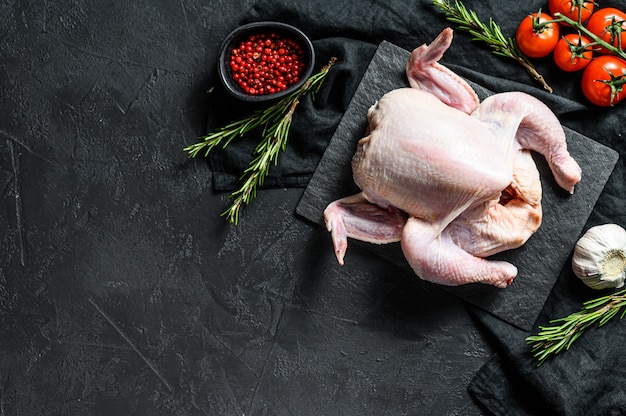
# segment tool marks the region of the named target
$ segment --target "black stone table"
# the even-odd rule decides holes
[[[350,267],[337,266],[327,230],[295,213],[304,188],[263,190],[243,212],[238,226],[229,225],[220,215],[228,205],[227,194],[214,192],[206,160],[189,160],[182,149],[204,133],[208,112],[206,101],[217,84],[215,61],[222,37],[235,27],[253,1],[57,1],[9,1],[0,5],[0,305],[0,415],[402,415],[481,415],[466,389],[471,378],[493,353],[461,298],[437,286],[421,284],[409,270],[373,255],[365,246],[350,246]]]

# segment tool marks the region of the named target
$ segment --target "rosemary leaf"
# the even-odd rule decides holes
[[[608,298],[609,297],[605,296],[599,298],[588,301],[583,304],[583,309],[587,310],[590,309],[594,309],[598,307],[607,302]]]
[[[570,338],[565,348],[568,351],[573,342],[577,340],[582,334],[582,332],[575,332]]]

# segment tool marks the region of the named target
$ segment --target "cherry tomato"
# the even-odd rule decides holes
[[[626,98],[626,92],[622,88],[626,80],[626,61],[612,55],[602,55],[594,59],[585,69],[582,76],[581,83],[583,93],[588,100],[597,106],[608,107],[616,104]]]
[[[586,67],[591,62],[593,55],[592,46],[586,46],[592,43],[590,39],[582,35],[576,34],[567,34],[559,40],[554,50],[554,60],[558,67],[563,70],[568,72],[572,72],[580,70]]]
[[[586,1],[580,0],[549,0],[548,7],[553,17],[557,12],[577,22],[580,16],[580,22],[583,23],[588,20],[592,13],[595,5],[593,0]],[[564,26],[569,26],[567,23],[561,22]]]
[[[586,25],[588,30],[608,43],[613,45],[622,49],[626,48],[626,13],[620,10],[609,7],[596,10],[589,19]],[[598,51],[602,53],[610,53],[605,47],[599,47]]]
[[[555,47],[559,39],[559,29],[558,24],[549,22],[553,19],[548,14],[542,13],[534,13],[525,17],[518,26],[516,33],[516,41],[519,48],[525,55],[531,58],[541,58],[550,54]]]

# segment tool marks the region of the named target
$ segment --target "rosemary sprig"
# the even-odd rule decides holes
[[[473,36],[473,40],[481,41],[489,46],[494,54],[512,59],[522,65],[531,76],[541,84],[543,88],[550,92],[553,91],[541,74],[539,74],[527,57],[520,51],[516,43],[515,39],[504,36],[500,27],[490,18],[487,24],[483,23],[478,17],[475,11],[467,9],[461,0],[455,0],[453,4],[448,0],[433,0],[433,4],[441,10],[446,15],[446,19],[452,23],[456,24],[458,29],[469,33]]]
[[[200,152],[204,150],[204,157],[208,156],[212,149],[220,145],[224,148],[228,146],[233,139],[241,137],[247,133],[263,125],[271,125],[280,121],[284,115],[285,109],[289,107],[293,95],[298,94],[306,86],[302,86],[301,89],[284,98],[272,106],[262,110],[259,110],[250,115],[230,123],[211,132],[204,136],[200,137],[201,141],[192,145],[185,147],[183,150],[189,153],[189,157],[196,157]]]
[[[299,102],[297,99],[291,105],[288,112],[275,124],[270,125],[263,133],[261,142],[258,144],[253,153],[254,157],[245,171],[241,178],[243,182],[240,188],[233,192],[230,197],[234,199],[231,205],[222,215],[225,215],[229,222],[236,224],[238,223],[239,213],[241,206],[250,202],[256,195],[256,191],[258,186],[263,184],[272,163],[277,164],[279,153],[285,150],[293,113]]]
[[[556,319],[549,322],[558,325],[548,326],[540,326],[538,334],[526,338],[527,343],[532,345],[531,351],[538,362],[538,367],[548,358],[564,350],[568,350],[572,343],[580,337],[586,328],[596,323],[601,327],[621,312],[620,319],[626,315],[626,289],[612,294],[585,302],[581,310],[563,318]]]
[[[337,60],[334,56],[319,72],[311,76],[300,88],[266,109],[257,111],[250,115],[241,119],[230,123],[200,138],[200,142],[186,147],[182,150],[187,151],[190,157],[195,157],[203,151],[205,157],[217,146],[224,148],[236,138],[240,137],[257,128],[263,127],[261,142],[257,146],[253,152],[253,158],[241,177],[241,186],[229,195],[233,201],[229,208],[221,214],[231,223],[238,224],[240,208],[248,204],[255,197],[258,186],[263,184],[272,164],[277,165],[279,153],[285,150],[294,112],[302,97],[310,92],[313,96],[318,92],[330,69]]]

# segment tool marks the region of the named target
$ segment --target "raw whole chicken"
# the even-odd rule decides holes
[[[409,264],[420,278],[439,284],[454,286],[474,282],[481,282],[503,288],[511,284],[517,273],[517,267],[507,262],[484,259],[490,255],[522,246],[539,227],[542,219],[540,178],[530,151],[536,151],[545,157],[558,184],[572,194],[581,177],[581,169],[568,152],[564,132],[559,121],[546,105],[529,95],[519,92],[497,93],[480,102],[476,94],[465,81],[438,62],[452,41],[452,30],[447,28],[429,45],[422,45],[412,52],[406,68],[410,87],[397,89],[386,94],[368,110],[368,133],[360,140],[352,162],[353,177],[362,192],[330,203],[324,212],[325,223],[330,232],[339,264],[343,264],[348,237],[378,244],[399,242]]]

